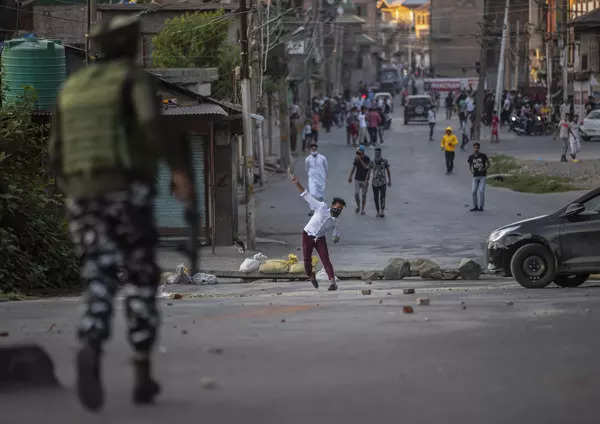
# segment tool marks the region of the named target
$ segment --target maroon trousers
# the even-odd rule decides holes
[[[310,236],[303,230],[302,237],[302,243],[305,273],[310,277],[312,273],[312,255],[313,249],[316,249],[319,256],[330,281],[334,281],[335,277],[333,267],[330,260],[325,236],[317,238]]]

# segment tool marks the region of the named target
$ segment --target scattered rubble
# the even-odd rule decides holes
[[[433,272],[440,270],[440,266],[435,262],[431,260],[424,258],[419,258],[414,260],[410,262],[411,276],[422,276],[423,272],[426,275]]]
[[[371,289],[362,289],[361,292],[362,295],[371,295],[372,293]]]
[[[378,271],[366,271],[361,274],[361,280],[366,281],[370,281],[380,279],[384,276],[382,273]]]
[[[179,300],[183,298],[183,295],[179,293],[174,293],[170,295],[170,298],[173,300]]]
[[[513,306],[514,304],[514,302],[512,301],[507,301],[506,304],[508,306]]]
[[[417,305],[423,306],[427,306],[430,305],[430,299],[428,298],[417,298],[416,301]]]
[[[403,312],[407,314],[412,314],[414,311],[412,307],[413,306],[406,305],[404,306],[403,307]]]
[[[407,289],[403,289],[403,294],[407,295],[409,294],[413,294],[415,293],[415,289],[413,288],[405,288]]]

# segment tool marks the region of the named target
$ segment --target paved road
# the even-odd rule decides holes
[[[335,264],[343,269],[361,269],[383,266],[390,257],[433,257],[446,264],[454,264],[462,257],[482,257],[484,240],[494,228],[522,219],[554,211],[577,196],[576,192],[540,195],[517,193],[504,189],[488,188],[486,212],[471,214],[471,179],[465,163],[469,153],[457,151],[456,173],[446,177],[443,154],[440,150],[439,141],[427,142],[428,127],[424,124],[403,125],[401,118],[402,108],[397,106],[392,127],[386,134],[383,155],[391,162],[393,187],[388,192],[388,206],[385,219],[376,218],[370,191],[367,216],[354,215],[353,187],[347,181],[354,156],[353,149],[346,146],[344,128],[321,134],[320,151],[328,157],[330,173],[327,190],[327,197],[339,196],[346,199],[349,207],[342,213],[341,226],[344,236],[341,243],[332,250]],[[271,179],[268,189],[258,195],[258,230],[260,235],[286,241],[292,251],[300,246],[300,232],[307,219],[306,208],[284,176]],[[505,134],[503,143],[491,146],[487,141],[483,141],[482,152],[500,152],[534,159],[538,157],[552,158],[556,156],[557,144],[549,137],[520,137]],[[586,143],[584,147],[585,158],[600,157],[600,143]],[[448,125],[457,126],[458,122],[441,120],[436,126],[435,139],[440,141],[444,128]],[[298,156],[295,167],[297,174],[305,181],[303,158]],[[438,115],[445,115],[442,110]]]
[[[600,285],[572,289],[524,290],[509,280],[487,280],[475,283],[403,281],[399,282],[342,282],[340,292],[315,291],[306,283],[225,285],[202,289],[201,297],[176,301],[161,300],[164,322],[159,345],[157,371],[165,389],[156,406],[142,409],[133,408],[130,403],[130,366],[120,302],[117,311],[114,341],[106,346],[105,381],[110,390],[106,409],[96,417],[85,412],[78,406],[73,391],[74,321],[77,316],[77,299],[0,303],[0,330],[10,332],[8,337],[0,339],[0,344],[33,341],[45,347],[55,360],[63,391],[40,391],[0,392],[3,424],[44,423],[229,423],[422,423],[503,424],[511,422],[537,424],[598,423],[599,364],[598,359],[600,320]],[[214,378],[218,387],[211,391],[202,387],[202,377]],[[431,306],[415,306],[416,297],[430,297]],[[413,305],[416,313],[409,315],[402,313],[402,305]],[[401,294],[405,287],[416,287],[416,295]],[[360,294],[362,288],[370,288],[374,293],[367,297]],[[222,355],[211,353],[210,348],[223,348]]]

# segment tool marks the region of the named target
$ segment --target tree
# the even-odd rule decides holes
[[[219,79],[213,86],[213,94],[218,97],[232,99],[234,94],[233,69],[240,64],[240,52],[239,47],[227,41],[229,24],[228,17],[221,11],[189,13],[167,20],[162,31],[153,38],[153,65],[157,67],[176,68],[174,67],[187,68],[217,67],[219,71]]]
[[[26,89],[23,101],[13,105],[4,104],[0,109],[0,292],[38,292],[43,289],[74,288],[79,286],[78,263],[68,236],[66,223],[63,211],[63,198],[55,191],[53,180],[48,171],[48,126],[32,120],[32,114],[35,97],[32,90]]]

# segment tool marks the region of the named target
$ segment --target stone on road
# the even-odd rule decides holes
[[[392,258],[383,270],[383,276],[385,280],[400,280],[406,277],[410,276],[410,262],[402,258]]]

